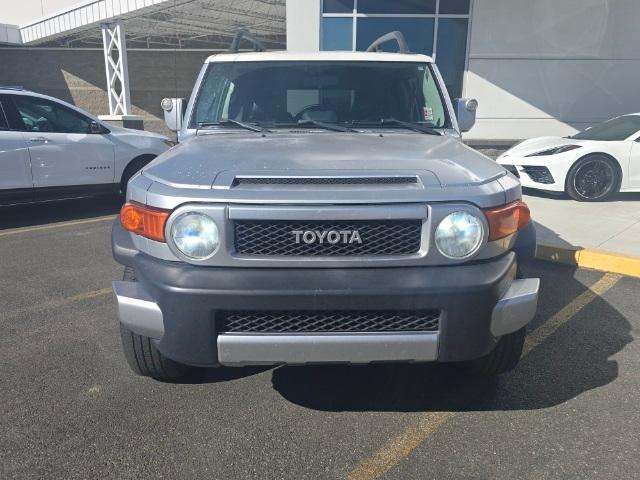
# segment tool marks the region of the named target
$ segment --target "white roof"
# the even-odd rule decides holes
[[[263,52],[224,53],[212,55],[207,58],[206,63],[227,62],[288,61],[371,61],[394,62],[406,62],[429,63],[433,62],[432,58],[423,54],[403,53],[375,52],[333,51],[308,52],[268,51],[270,52]]]
[[[21,43],[30,45],[85,47],[102,47],[101,24],[122,21],[127,35],[127,45],[131,48],[141,47],[202,48],[214,50],[227,48],[239,27],[250,30],[252,34],[264,40],[270,48],[285,48],[285,0],[84,0],[62,10],[20,26]]]

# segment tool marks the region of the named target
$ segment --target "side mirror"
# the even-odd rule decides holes
[[[104,132],[103,126],[99,124],[99,123],[94,120],[95,121],[91,121],[90,126],[90,133],[93,134],[100,134]]]
[[[476,121],[476,113],[478,106],[478,101],[474,99],[456,99],[456,115],[459,128],[461,132],[468,132],[474,125]]]
[[[164,112],[164,120],[169,130],[176,132],[181,130],[185,112],[186,103],[183,98],[164,98],[161,103],[161,106]]]

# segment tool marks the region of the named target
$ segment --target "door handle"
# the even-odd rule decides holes
[[[29,139],[29,142],[36,143],[46,143],[47,141],[48,140],[44,137],[34,137]]]

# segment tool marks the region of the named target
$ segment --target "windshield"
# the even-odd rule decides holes
[[[271,62],[223,62],[210,64],[198,94],[191,120],[190,127],[195,128],[218,123],[225,118],[269,127],[295,125],[302,121],[312,121],[336,124],[376,125],[383,119],[393,119],[433,128],[441,128],[450,126],[443,98],[430,66],[426,63],[404,62],[289,61]],[[385,124],[385,128],[397,128],[402,126]]]
[[[629,115],[615,118],[603,123],[596,125],[589,129],[581,132],[569,138],[585,140],[610,141],[621,141],[625,140],[640,130],[640,115]]]

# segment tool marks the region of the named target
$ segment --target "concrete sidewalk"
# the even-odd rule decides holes
[[[640,194],[621,194],[611,201],[599,203],[585,203],[527,190],[523,198],[531,209],[532,215],[538,226],[537,232],[540,243],[564,247],[585,248],[602,250],[640,257]]]
[[[524,199],[530,208],[537,227],[539,258],[590,268],[606,270],[640,277],[640,194],[620,194],[611,201],[599,203],[584,203],[575,201],[563,196],[556,196],[525,189]]]

